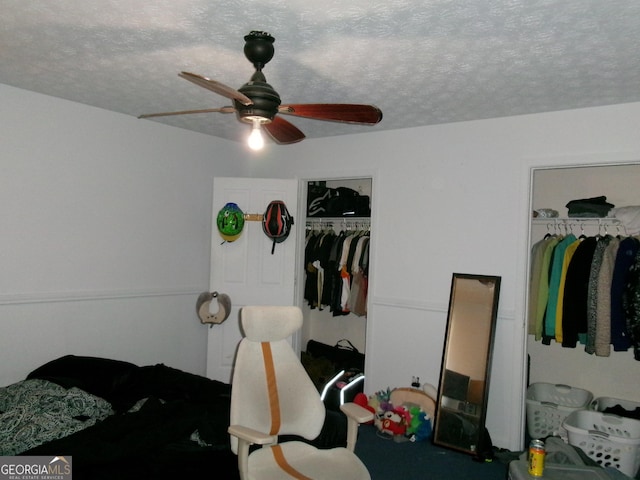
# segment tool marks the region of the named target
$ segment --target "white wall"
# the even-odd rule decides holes
[[[367,328],[367,391],[408,384],[413,375],[437,385],[452,272],[501,275],[502,283],[487,426],[496,445],[517,449],[521,442],[523,404],[524,324],[530,170],[536,166],[640,160],[640,104],[635,104],[319,139],[284,147],[271,146],[262,157],[248,163],[239,145],[1,86],[3,109],[0,115],[3,140],[0,144],[2,265],[0,315],[0,383],[14,381],[55,353],[84,344],[89,353],[112,350],[125,359],[145,361],[153,357],[197,373],[203,367],[206,343],[192,311],[197,290],[207,290],[211,178],[215,175],[299,178],[373,176],[371,303]],[[168,339],[175,339],[191,348],[174,348]],[[147,312],[162,312],[158,320]],[[177,311],[163,311],[167,303]]]
[[[245,163],[236,144],[130,117],[1,85],[2,108],[0,112],[0,264],[0,385],[23,379],[27,373],[44,362],[68,353],[109,356],[142,364],[160,362],[195,373],[205,373],[206,327],[200,326],[195,313],[195,300],[199,292],[208,290],[212,177],[216,175],[244,175]]]

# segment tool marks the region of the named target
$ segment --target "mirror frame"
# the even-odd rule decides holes
[[[491,442],[485,427],[486,414],[493,349],[497,319],[497,315],[501,278],[499,276],[453,273],[452,277],[445,338],[442,359],[434,428],[433,443],[486,459],[486,455],[490,455]],[[452,353],[451,346],[454,340],[450,337],[454,329],[454,309],[460,305],[459,290],[458,286],[460,280],[475,280],[493,285],[491,292],[483,301],[490,310],[490,315],[482,320],[489,323],[489,330],[486,344],[478,345],[478,357],[487,359],[484,365],[483,392],[475,397],[482,402],[478,403],[468,401],[469,388],[471,380],[470,376],[456,372],[447,368]],[[477,420],[477,428],[462,441],[456,443],[449,427],[452,423],[446,423],[452,419],[467,425],[474,426]],[[447,389],[460,391],[464,389],[464,401],[457,400],[443,395],[446,372],[451,372],[456,375],[449,375]],[[443,420],[446,411],[448,420]],[[448,404],[443,407],[443,400]]]

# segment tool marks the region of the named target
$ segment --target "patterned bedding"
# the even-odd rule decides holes
[[[0,456],[15,455],[46,442],[72,434],[88,427],[114,413],[110,403],[101,398],[74,387],[66,389],[48,380],[32,379],[22,381],[0,389]]]

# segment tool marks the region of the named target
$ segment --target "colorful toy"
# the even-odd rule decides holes
[[[436,401],[423,391],[413,388],[397,388],[392,390],[388,388],[377,392],[368,398],[368,402],[365,406],[366,395],[362,394],[355,401],[376,414],[374,424],[381,433],[392,436],[395,441],[420,441],[430,438],[432,431],[432,420]]]
[[[428,439],[431,435],[432,429],[431,421],[427,413],[423,411],[418,406],[414,406],[409,409],[410,417],[410,421],[405,433],[410,439],[412,441],[420,441]]]
[[[369,404],[369,398],[363,393],[358,393],[354,398],[353,402],[371,412],[375,415],[376,411],[374,407]],[[375,420],[371,420],[365,424],[373,424]]]
[[[430,396],[426,391],[415,388],[403,387],[393,389],[390,395],[390,402],[394,405],[402,405],[411,406],[416,405],[420,407],[422,411],[426,412],[430,418],[433,418],[435,414],[436,404],[435,397]]]
[[[380,432],[394,436],[404,436],[406,432],[408,411],[402,407],[398,407],[386,412],[381,416],[383,417],[377,419],[375,423]]]
[[[380,416],[393,408],[390,399],[391,391],[388,387],[386,391],[382,390],[376,392],[373,396],[369,397],[369,404],[374,410],[376,414]]]

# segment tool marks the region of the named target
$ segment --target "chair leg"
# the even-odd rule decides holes
[[[354,452],[357,439],[359,424],[357,421],[351,418],[347,417],[347,444],[346,448],[352,452]]]
[[[241,480],[246,480],[248,477],[248,460],[250,443],[239,438],[238,445],[238,449],[237,453],[239,474]]]
[[[347,449],[354,453],[358,432],[358,428],[361,423],[369,422],[374,420],[374,414],[361,406],[351,402],[341,405],[340,409],[347,416]]]

